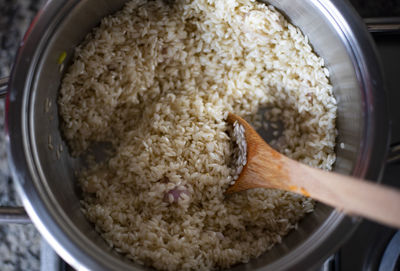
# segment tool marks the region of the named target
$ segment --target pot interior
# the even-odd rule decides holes
[[[29,128],[31,148],[35,154],[34,163],[39,176],[34,180],[35,186],[40,187],[42,196],[47,198],[48,211],[59,226],[64,235],[75,244],[76,253],[83,252],[106,269],[118,269],[138,266],[111,251],[84,216],[80,209],[79,194],[74,173],[81,165],[81,161],[70,156],[60,133],[57,106],[57,97],[63,73],[72,59],[75,47],[79,44],[90,30],[99,23],[102,17],[114,12],[122,7],[125,1],[121,0],[110,1],[104,0],[86,0],[82,1],[70,1],[61,8],[53,18],[53,24],[49,26],[42,38],[37,55],[37,63],[33,70],[33,83],[27,96],[29,107]],[[343,35],[343,30],[339,24],[331,19],[325,7],[316,1],[292,0],[272,0],[271,3],[287,16],[292,23],[300,28],[309,39],[316,53],[324,58],[326,66],[329,71],[334,94],[338,102],[338,112],[337,127],[339,134],[336,144],[344,143],[345,148],[336,147],[337,160],[333,170],[345,174],[359,174],[355,171],[360,155],[360,147],[363,140],[364,119],[363,104],[364,95],[357,74],[353,58],[349,51],[349,45]],[[292,266],[302,257],[313,251],[343,218],[344,217],[328,206],[318,203],[314,212],[308,215],[300,222],[298,230],[292,232],[284,238],[282,243],[263,255],[247,264],[235,266],[232,270],[254,270],[268,265],[268,271]],[[59,64],[59,57],[66,51],[66,58],[63,64]],[[54,148],[49,148],[49,139]]]

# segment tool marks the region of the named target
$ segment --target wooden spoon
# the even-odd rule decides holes
[[[237,122],[244,127],[247,146],[247,162],[235,183],[227,189],[226,194],[233,193],[253,188],[271,188],[280,189],[297,193],[307,196],[332,206],[348,214],[359,215],[384,224],[395,227],[400,228],[400,191],[392,188],[347,176],[310,167],[295,161],[283,155],[271,148],[245,120],[235,114],[229,113],[227,121],[232,125]]]

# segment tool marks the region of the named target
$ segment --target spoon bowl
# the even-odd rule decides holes
[[[227,194],[234,193],[254,188],[270,188],[283,190],[301,194],[332,206],[348,214],[357,215],[365,217],[390,226],[400,228],[400,213],[398,209],[400,205],[400,191],[394,188],[387,187],[359,179],[313,168],[291,159],[278,152],[268,145],[254,129],[242,118],[232,113],[228,114],[227,122],[232,125],[236,123],[243,126],[247,149],[246,157],[247,161],[234,184],[226,190]]]

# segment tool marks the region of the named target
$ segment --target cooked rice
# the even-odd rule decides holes
[[[233,151],[225,120],[227,113],[232,112],[252,121],[257,127],[263,127],[259,111],[268,107],[267,120],[283,123],[284,128],[278,145],[282,153],[309,165],[329,170],[334,162],[336,103],[323,60],[313,52],[307,38],[271,6],[247,0],[199,0],[155,1],[133,0],[117,13],[103,19],[101,23],[76,50],[75,59],[63,80],[59,101],[63,132],[74,155],[83,154],[93,142],[111,142],[114,150],[110,159],[102,163],[96,163],[79,175],[79,182],[84,192],[82,203],[83,210],[96,229],[111,246],[134,261],[163,270],[205,270],[228,267],[258,256],[281,241],[305,214],[313,210],[313,202],[308,198],[279,190],[255,189],[227,197],[223,194],[231,182],[236,170],[230,161]]]

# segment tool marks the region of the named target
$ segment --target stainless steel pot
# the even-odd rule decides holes
[[[91,29],[98,24],[102,17],[121,8],[125,1],[121,0],[54,0],[47,3],[38,15],[22,41],[8,87],[7,118],[9,152],[12,174],[26,210],[35,225],[60,256],[77,269],[106,270],[141,270],[146,269],[133,263],[112,251],[95,231],[80,210],[79,193],[74,180],[74,171],[80,166],[80,161],[69,156],[60,134],[56,100],[63,72],[71,59],[74,49]],[[337,124],[339,135],[337,142],[344,143],[345,149],[337,148],[337,161],[334,170],[341,173],[378,181],[384,167],[389,133],[382,76],[373,43],[362,21],[349,5],[341,0],[269,0],[307,35],[316,52],[323,57],[330,72],[335,95],[338,101],[338,117]],[[318,204],[315,211],[301,221],[297,230],[290,233],[281,244],[247,264],[236,265],[232,270],[307,270],[319,263],[338,247],[355,228],[357,221],[323,204]],[[67,56],[63,64],[59,62],[64,51]]]

